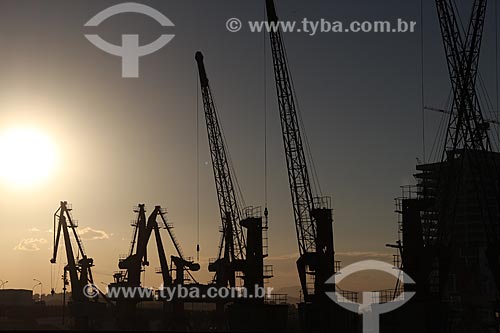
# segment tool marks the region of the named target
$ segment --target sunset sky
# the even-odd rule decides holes
[[[24,185],[12,181],[12,175],[0,178],[0,219],[3,229],[0,238],[0,279],[9,281],[5,288],[32,288],[34,278],[43,281],[45,293],[51,290],[52,216],[62,199],[72,203],[87,254],[95,259],[95,283],[111,282],[120,255],[128,251],[132,233],[133,206],[143,202],[152,209],[156,204],[165,207],[186,255],[196,256],[197,228],[197,172],[199,168],[201,271],[194,275],[202,283],[212,278],[207,269],[208,258],[216,257],[220,222],[201,102],[197,132],[198,75],[193,53],[203,51],[207,71],[239,183],[248,205],[264,205],[264,105],[267,105],[268,191],[270,258],[276,276],[270,284],[279,288],[299,285],[295,265],[298,249],[296,240],[267,35],[260,33],[226,31],[225,22],[233,16],[244,21],[265,19],[264,1],[166,1],[137,1],[162,11],[176,26],[163,29],[157,22],[140,14],[124,14],[108,19],[98,27],[83,27],[86,22],[100,11],[121,1],[87,0],[0,0],[0,136],[14,129],[29,131],[37,143],[47,139],[48,151],[54,153],[48,174]],[[345,264],[362,259],[392,260],[392,251],[384,246],[397,238],[393,198],[400,196],[400,185],[412,183],[417,159],[423,160],[422,135],[420,40],[420,2],[392,0],[349,0],[319,1],[277,0],[277,8],[280,19],[375,20],[418,20],[416,33],[324,33],[311,36],[299,32],[284,35],[293,78],[323,192],[333,197],[336,258]],[[425,105],[444,108],[450,85],[433,1],[424,1],[425,59]],[[174,40],[156,53],[140,58],[140,79],[121,78],[121,59],[99,50],[84,37],[84,33],[95,33],[111,43],[120,44],[122,34],[140,34],[141,44],[149,43],[163,33],[175,34]],[[481,63],[483,78],[494,100],[495,28],[488,16]],[[429,155],[441,114],[425,113],[426,147]],[[52,284],[59,293],[63,284],[59,280],[65,260],[62,250],[52,273],[58,278]],[[154,275],[155,258],[146,273],[146,285],[159,286],[160,277]],[[33,152],[24,156],[25,162],[43,168],[43,158]],[[12,157],[2,151],[0,165]],[[199,160],[196,151],[199,137]]]

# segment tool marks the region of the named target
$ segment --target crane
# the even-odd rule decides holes
[[[133,223],[134,228],[134,232],[128,257],[119,262],[119,269],[126,269],[126,279],[130,286],[141,286],[140,276],[143,266],[149,266],[149,262],[147,258],[147,246],[152,233],[154,230],[156,243],[163,281],[164,285],[170,285],[172,282],[169,272],[168,264],[156,219],[161,210],[161,206],[156,206],[146,221],[145,205],[139,203],[137,213],[137,223]],[[135,253],[134,250],[134,244],[135,246]]]
[[[487,2],[486,0],[474,0],[470,22],[466,32],[462,33],[462,28],[459,23],[453,1],[449,0],[436,0],[436,4],[447,62],[453,93],[453,107],[447,130],[444,154],[448,151],[453,151],[459,148],[483,150],[492,150],[489,138],[484,132],[480,135],[484,121],[475,86],[477,81],[479,60]]]
[[[175,264],[177,274],[175,280],[179,283],[184,282],[184,270],[195,271],[199,271],[200,265],[184,258],[181,248],[173,232],[173,226],[168,224],[165,216],[166,212],[161,206],[156,206],[146,221],[146,210],[144,204],[139,204],[136,210],[137,218],[132,224],[134,230],[128,257],[119,261],[119,268],[127,271],[124,273],[119,273],[115,276],[116,282],[126,283],[128,286],[137,287],[141,286],[140,276],[144,266],[149,266],[149,262],[147,258],[147,246],[152,233],[154,232],[160,266],[158,273],[162,274],[163,285],[168,286],[172,285],[174,281],[171,274],[160,233],[160,227],[157,220],[160,216],[162,223],[162,227],[166,229],[177,253],[177,256],[171,256],[171,260]]]
[[[119,268],[126,271],[120,271],[114,274],[115,282],[109,285],[110,290],[114,288],[141,288],[141,272],[143,272],[145,266],[149,266],[147,251],[147,247],[152,234],[154,234],[160,267],[155,271],[162,275],[163,288],[171,287],[175,284],[185,284],[184,273],[187,271],[190,276],[194,279],[190,272],[200,270],[200,265],[184,257],[180,246],[174,234],[172,225],[167,223],[166,215],[166,211],[159,205],[155,207],[146,220],[146,209],[144,204],[139,204],[134,210],[138,217],[131,223],[134,228],[130,249],[127,257],[119,260]],[[120,328],[129,328],[133,325],[139,325],[137,328],[143,328],[137,322],[135,314],[136,303],[147,300],[153,300],[150,298],[143,298],[139,295],[135,298],[122,298],[120,293],[117,298],[117,315],[119,322]],[[160,232],[160,228],[166,229],[174,247],[177,255],[171,255],[171,261],[173,267],[169,267],[168,262]],[[185,327],[184,303],[175,301],[173,304],[174,320],[169,321],[167,325],[177,325],[182,322],[181,326]],[[165,311],[171,309],[165,305]],[[158,218],[161,218],[161,224],[158,223]],[[175,278],[171,275],[175,271]]]
[[[420,180],[422,207],[424,241],[415,257],[424,256],[426,265],[418,270],[424,274],[425,294],[433,297],[446,307],[447,313],[442,319],[442,331],[484,331],[492,329],[499,309],[500,267],[499,229],[500,211],[500,179],[497,164],[499,160],[498,153],[493,152],[489,133],[490,123],[495,123],[484,118],[476,83],[479,78],[479,62],[488,0],[473,0],[470,18],[464,27],[455,0],[435,0],[452,92],[452,105],[450,111],[425,107],[428,109],[449,114],[440,162],[420,166],[421,173],[417,175]],[[462,320],[466,316],[475,320]]]
[[[89,315],[95,308],[105,306],[105,303],[97,303],[97,297],[92,300],[85,294],[85,288],[93,288],[98,291],[101,296],[108,301],[104,294],[94,285],[91,267],[94,267],[93,259],[87,256],[80,238],[76,230],[78,226],[71,216],[71,209],[66,201],[61,201],[59,207],[54,214],[54,224],[53,222],[54,238],[53,255],[50,261],[53,265],[56,263],[60,238],[62,232],[66,252],[67,264],[64,268],[64,274],[63,279],[65,292],[67,281],[67,275],[69,272],[69,282],[71,286],[71,301],[68,305],[74,318],[77,329],[88,329],[89,325]],[[76,242],[76,258],[71,241],[71,233]]]
[[[76,301],[85,301],[89,299],[83,295],[84,286],[90,283],[93,283],[91,268],[93,265],[93,259],[86,256],[82,243],[76,230],[77,226],[74,222],[70,213],[72,209],[68,207],[67,202],[62,201],[59,208],[54,214],[54,240],[53,255],[50,261],[52,264],[56,264],[60,237],[62,231],[67,258],[67,264],[64,271],[69,273],[72,292],[72,298]],[[77,260],[74,254],[69,231],[70,229],[77,244],[77,256],[81,255],[81,259]]]
[[[313,195],[308,167],[300,125],[295,93],[287,59],[285,47],[280,29],[270,29],[269,34],[270,38],[276,89],[287,168],[289,185],[292,201],[296,232],[299,250],[299,257],[297,261],[297,267],[303,295],[305,302],[314,302],[324,297],[325,286],[324,282],[334,274],[333,218],[328,197],[319,198]],[[269,24],[275,26],[279,22],[273,0],[266,0],[267,17]]]
[[[235,276],[235,271],[242,271],[242,266],[244,262],[246,245],[244,233],[240,224],[241,218],[241,213],[235,189],[235,180],[231,170],[227,155],[227,149],[217,115],[216,107],[213,98],[203,61],[203,56],[201,52],[196,52],[195,57],[198,67],[209,144],[221,220],[222,222],[222,232],[217,259],[209,265],[209,271],[215,272],[214,280],[217,284],[225,286],[229,285],[233,287],[236,285]]]
[[[489,204],[488,192],[493,193],[497,203],[499,198],[498,173],[495,161],[491,156],[492,148],[488,132],[489,126],[488,122],[484,120],[476,88],[480,52],[487,4],[487,0],[474,0],[470,22],[465,32],[459,24],[455,7],[452,0],[436,0],[436,4],[451,82],[453,94],[453,102],[446,133],[445,144],[442,157],[442,165],[447,165],[449,169],[440,175],[439,180],[444,189],[441,199],[443,207],[441,213],[437,244],[441,248],[447,248],[452,244],[453,232],[456,217],[457,203],[457,195],[466,164],[476,176],[475,189],[480,208],[481,220],[484,226],[490,254],[494,253],[490,260],[490,264],[495,272],[499,272],[498,261],[499,250],[498,245],[499,237],[495,219],[498,214],[498,204],[494,205]],[[496,182],[490,182],[486,180],[493,175],[497,176]],[[499,274],[495,274],[497,286],[500,286]],[[484,188],[487,182],[492,183],[489,189]],[[441,283],[443,289],[447,283],[446,279]],[[449,265],[443,262],[444,267]]]
[[[190,273],[192,271],[199,271],[200,265],[192,260],[185,257],[182,250],[180,245],[174,233],[173,229],[173,225],[168,223],[165,215],[165,211],[161,210],[158,210],[158,215],[161,219],[163,228],[167,230],[168,234],[173,245],[176,251],[176,255],[171,255],[171,261],[174,267],[171,267],[171,271],[176,271],[175,279],[170,272],[170,279],[173,284],[184,284],[185,280],[184,272],[187,271],[191,279],[195,282],[197,281],[194,278]],[[160,237],[158,223],[156,223],[155,232],[157,239]]]
[[[259,207],[246,207],[241,210],[243,200],[238,200],[235,187],[237,181],[233,170],[231,166],[227,148],[218,117],[201,52],[196,52],[195,57],[198,69],[209,143],[222,227],[222,232],[217,259],[209,264],[209,271],[216,272],[213,281],[218,287],[236,286],[235,276],[243,279],[243,286],[246,290],[249,297],[232,304],[226,308],[224,300],[216,303],[216,318],[215,327],[225,329],[227,324],[233,330],[257,330],[270,329],[267,325],[268,320],[262,316],[265,311],[279,311],[280,305],[275,306],[268,304],[264,304],[264,296],[255,294],[256,287],[264,287],[265,281],[273,276],[271,265],[264,265],[264,258],[268,256],[267,247],[268,213],[267,206],[264,210],[265,223]]]

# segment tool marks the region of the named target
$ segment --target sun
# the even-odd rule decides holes
[[[55,146],[49,136],[34,128],[24,127],[26,128],[14,128],[8,129],[0,133],[0,179],[7,183],[16,187],[25,187],[35,185],[47,180],[54,171],[57,163],[57,151]]]

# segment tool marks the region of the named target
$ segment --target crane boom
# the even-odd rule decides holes
[[[177,253],[180,258],[184,259],[184,256],[180,245],[173,231],[173,227],[172,225],[167,223],[167,220],[163,211],[160,211],[159,214],[163,223],[164,228],[166,229],[175,248]]]
[[[228,160],[227,153],[227,149],[217,115],[216,107],[213,98],[203,61],[203,56],[201,52],[197,52],[195,56],[198,66],[202,96],[212,163],[222,225],[222,234],[218,258],[229,255],[229,261],[244,260],[246,246],[244,234],[240,223],[241,217],[241,213],[237,198],[234,184],[234,180]]]
[[[292,79],[288,65],[286,53],[273,0],[266,0],[266,6],[269,26],[277,28],[269,31],[278,104],[288,174],[289,186],[291,194],[296,232],[299,248],[299,257],[297,261],[297,266],[301,287],[305,302],[319,305],[325,302],[324,295],[326,290],[335,286],[325,286],[325,281],[335,273],[334,264],[333,224],[332,211],[330,205],[330,198],[326,197],[321,198],[313,196],[307,162],[300,125],[300,121]],[[328,314],[322,312],[322,320],[327,321]]]
[[[452,113],[450,110],[439,108],[428,106],[424,106],[424,110],[431,111],[439,112],[440,113],[448,114],[448,115]],[[500,125],[500,121],[495,120],[490,118],[491,119],[486,119],[485,117],[485,123]]]
[[[316,227],[310,212],[313,207],[313,197],[300,128],[295,100],[296,98],[293,87],[292,79],[288,67],[286,51],[282,39],[281,33],[278,29],[270,32],[270,37],[273,59],[273,63],[278,101],[288,174],[289,183],[292,199],[299,250],[301,255],[311,252],[315,252],[316,248]],[[270,24],[277,24],[278,20],[273,1],[266,1],[268,20]]]

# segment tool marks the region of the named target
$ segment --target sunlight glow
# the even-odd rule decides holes
[[[31,128],[11,128],[0,133],[0,179],[9,184],[15,187],[26,187],[35,185],[48,179],[55,169],[57,162],[57,152],[55,146],[49,137],[37,129]]]

